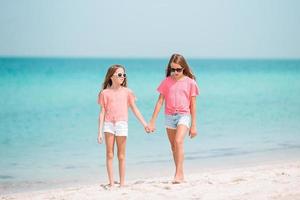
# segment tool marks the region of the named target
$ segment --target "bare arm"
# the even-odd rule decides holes
[[[102,143],[103,139],[103,132],[102,134],[104,119],[105,113],[105,109],[101,106],[100,105],[100,109],[98,121],[98,143]]]
[[[149,124],[149,129],[153,132],[155,129],[155,124],[157,117],[164,102],[164,98],[165,99],[163,95],[161,94],[160,94],[155,106],[154,113],[153,111],[152,117]]]
[[[191,99],[190,105],[191,119],[191,126],[189,134],[191,138],[195,137],[197,135],[196,120],[196,96],[193,96]]]
[[[133,102],[130,107],[131,107],[131,109],[137,118],[141,123],[144,127],[146,130],[147,124],[139,110],[136,105],[135,102]]]

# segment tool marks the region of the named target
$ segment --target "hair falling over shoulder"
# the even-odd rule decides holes
[[[195,77],[187,63],[187,62],[183,56],[179,54],[173,54],[171,57],[167,66],[166,73],[166,77],[170,76],[171,74],[171,63],[175,63],[180,65],[180,66],[184,68],[183,70],[183,74],[186,76],[187,76],[192,79],[196,80],[196,77]]]
[[[112,82],[111,78],[114,74],[118,68],[122,68],[124,71],[125,73],[125,67],[121,65],[117,64],[110,66],[107,71],[104,82],[103,81],[102,90],[103,90],[111,86],[112,84]],[[127,87],[127,78],[126,78],[121,85],[121,86],[126,87]]]

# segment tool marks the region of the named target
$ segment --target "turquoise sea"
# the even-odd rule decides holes
[[[129,86],[137,97],[137,105],[146,119],[150,119],[158,95],[156,88],[164,77],[168,59],[106,59],[20,58],[0,58],[0,194],[14,191],[56,187],[70,184],[106,182],[105,157],[105,145],[97,145],[97,124],[99,108],[97,101],[98,94],[107,69],[111,65],[116,63],[126,65]],[[231,166],[241,163],[252,163],[300,158],[300,60],[223,60],[187,59],[197,79],[201,94],[197,99],[197,124],[199,135],[193,140],[185,139],[185,152],[186,174],[193,170],[200,173],[203,168]],[[169,144],[163,125],[163,109],[157,121],[157,132],[149,136],[130,111],[129,120],[129,134],[127,146],[127,179],[166,175],[172,177],[174,170]],[[117,177],[117,167],[114,176]]]

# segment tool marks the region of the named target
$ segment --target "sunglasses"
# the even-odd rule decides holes
[[[178,72],[182,72],[183,70],[183,68],[171,68],[171,72],[176,72],[174,71]]]
[[[123,78],[121,77],[126,78],[126,74],[124,73],[125,74],[119,73],[115,75],[119,78]]]

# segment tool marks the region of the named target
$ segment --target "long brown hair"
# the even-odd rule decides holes
[[[187,63],[185,59],[182,55],[178,54],[173,54],[170,59],[166,70],[166,77],[170,76],[171,74],[171,63],[179,64],[183,69],[183,74],[186,76],[190,77],[192,79],[196,80],[196,78],[193,74]]]
[[[123,65],[116,64],[111,66],[110,66],[107,71],[104,82],[103,83],[102,88],[103,90],[111,86],[112,86],[112,82],[111,78],[118,68],[122,68],[124,71],[125,74],[125,67],[121,66]],[[125,78],[122,84],[121,85],[121,86],[126,87],[127,87],[127,78]]]

